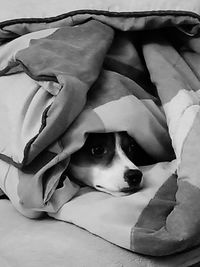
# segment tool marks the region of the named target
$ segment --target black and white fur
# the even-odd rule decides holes
[[[139,190],[142,186],[143,178],[143,174],[139,167],[139,166],[151,163],[150,156],[136,143],[134,139],[125,132],[117,132],[115,133],[90,133],[83,147],[72,155],[68,169],[68,175],[77,181],[101,191],[109,193],[113,195],[125,195],[133,193]]]

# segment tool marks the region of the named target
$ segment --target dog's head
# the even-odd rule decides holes
[[[90,186],[102,191],[115,195],[126,195],[138,191],[142,185],[142,173],[138,166],[146,165],[149,157],[140,146],[136,143],[134,139],[125,132],[118,133],[90,133],[83,147],[72,155],[68,169],[69,176],[82,183]]]

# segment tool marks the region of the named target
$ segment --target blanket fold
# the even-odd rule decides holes
[[[109,17],[107,22],[112,20],[113,24],[104,24],[100,19],[90,19],[74,26],[65,26],[31,33],[13,40],[7,47],[8,51],[13,51],[11,56],[5,57],[0,67],[0,93],[5,96],[0,102],[0,122],[4,129],[0,133],[0,157],[3,162],[3,174],[0,185],[2,190],[8,195],[16,190],[11,187],[13,172],[15,176],[18,201],[25,210],[44,211],[54,218],[74,223],[118,245],[142,254],[162,256],[182,251],[200,243],[199,232],[200,216],[198,205],[200,197],[199,166],[198,161],[200,153],[199,144],[199,105],[200,101],[199,94],[200,83],[199,76],[199,37],[189,34],[183,28],[181,18],[173,26],[171,21],[165,29],[167,18],[161,17],[159,29],[143,24],[135,30],[124,32],[114,28],[117,23],[124,28],[127,24],[116,16],[113,20]],[[144,174],[144,188],[135,194],[120,198],[114,197],[85,187],[81,188],[67,177],[66,172],[70,159],[70,155],[82,147],[90,132],[116,132],[126,130],[152,158],[156,164],[141,167]],[[130,27],[132,21],[128,17],[126,21]]]
[[[62,28],[57,30],[51,35],[46,38],[42,38],[38,40],[31,40],[29,48],[20,51],[15,55],[15,60],[34,80],[45,81],[53,80],[59,83],[62,88],[47,112],[46,116],[45,125],[42,130],[40,135],[36,139],[29,149],[25,164],[29,163],[37,155],[47,146],[59,137],[81,111],[86,101],[86,94],[90,87],[97,78],[100,70],[103,63],[103,59],[112,41],[113,35],[113,30],[98,22],[92,21],[79,27],[71,28]],[[52,127],[55,129],[52,137]],[[76,106],[72,105],[76,100]],[[11,66],[12,69],[12,61]]]

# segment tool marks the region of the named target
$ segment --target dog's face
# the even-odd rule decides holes
[[[122,132],[118,133],[90,133],[83,147],[72,155],[68,169],[70,176],[82,183],[95,188],[100,191],[103,191],[115,195],[126,195],[138,191],[142,185],[142,178],[143,174],[137,166],[146,165],[148,158],[147,154],[142,149],[126,132]]]

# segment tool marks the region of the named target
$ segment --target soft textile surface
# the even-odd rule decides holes
[[[199,1],[197,0],[184,1],[176,0],[167,1],[163,0],[141,0],[143,1],[127,0],[123,1],[119,0],[107,0],[103,1],[95,0],[91,1],[85,0],[77,0],[71,1],[59,0],[59,5],[56,0],[43,0],[40,4],[36,4],[34,0],[28,0],[28,5],[26,0],[19,0],[11,2],[1,0],[3,4],[4,11],[0,13],[0,21],[4,22],[7,20],[20,19],[19,23],[21,24],[24,19],[30,19],[32,23],[35,22],[35,18],[42,19],[40,18],[48,18],[45,22],[58,21],[63,18],[67,17],[69,21],[73,22],[73,14],[83,14],[85,16],[86,13],[92,11],[91,15],[99,11],[120,12],[118,13],[127,12],[131,12],[166,11],[170,11],[185,12],[186,11],[198,13],[199,9]],[[6,32],[7,26],[14,23],[5,23],[3,29],[4,34],[7,35],[12,34],[12,32]],[[39,24],[47,24],[42,20],[41,20]],[[69,13],[70,11],[70,14],[66,16],[62,14]],[[120,13],[115,15],[121,15]],[[56,17],[60,15],[62,17]],[[45,25],[39,25],[40,27]],[[32,27],[31,25],[28,26]]]
[[[31,220],[26,218],[16,211],[8,200],[0,200],[0,213],[5,215],[1,216],[1,222],[0,233],[1,237],[0,242],[0,262],[2,267],[41,267],[45,266],[52,267],[64,267],[68,266],[75,267],[79,266],[96,267],[145,267],[147,266],[152,267],[179,266],[186,267],[198,262],[200,259],[199,252],[199,248],[172,256],[160,257],[148,257],[139,255],[116,246],[71,224],[57,221],[47,218],[40,220]]]
[[[142,13],[138,16],[133,13],[122,15],[96,12],[90,14],[74,13],[73,20],[68,15],[45,21],[13,21],[2,24],[0,55],[0,96],[0,142],[1,172],[0,187],[20,212],[29,217],[38,217],[45,211],[54,218],[74,223],[107,240],[122,247],[144,254],[158,256],[172,254],[192,247],[200,243],[200,214],[198,204],[200,199],[199,164],[200,149],[199,144],[199,91],[200,86],[199,75],[199,19],[197,15],[187,12],[178,13],[165,11],[167,13]],[[142,167],[144,174],[144,188],[135,194],[121,198],[98,192],[86,187],[81,188],[69,180],[65,173],[71,154],[80,148],[90,132],[112,132],[114,131],[127,131],[158,163],[154,165]],[[198,11],[195,1],[193,8]]]

